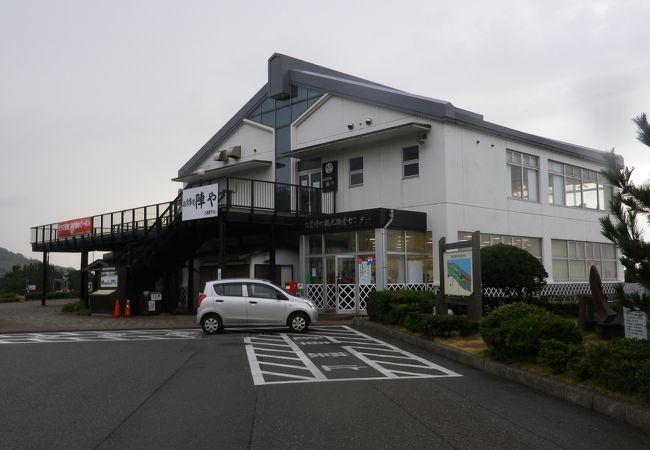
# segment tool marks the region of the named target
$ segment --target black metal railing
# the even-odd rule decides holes
[[[323,193],[320,188],[265,181],[230,177],[223,179],[219,186],[220,196],[220,206],[229,209],[237,208],[250,210],[251,212],[262,211],[299,215],[334,214],[334,193]]]
[[[219,210],[234,211],[246,211],[252,213],[267,213],[305,216],[335,213],[334,193],[325,193],[319,188],[240,178],[225,178],[219,181]],[[80,234],[63,236],[58,235],[59,222],[31,228],[30,242],[35,245],[56,242],[65,242],[69,240],[89,239],[95,241],[110,240],[118,240],[128,241],[153,231],[160,232],[182,218],[182,193],[172,201],[97,215],[90,217],[91,229]]]

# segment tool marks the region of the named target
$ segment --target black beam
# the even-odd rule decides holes
[[[187,298],[188,312],[193,314],[194,310],[194,259],[191,255],[188,261],[188,277]]]
[[[89,296],[88,283],[89,275],[86,269],[88,265],[88,250],[81,251],[80,274],[80,296],[82,301],[87,309],[89,305]]]
[[[42,300],[41,302],[42,306],[46,306],[47,276],[48,254],[47,252],[43,252],[43,268],[42,289]]]

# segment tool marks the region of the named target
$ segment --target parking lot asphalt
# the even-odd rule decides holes
[[[100,314],[85,316],[61,312],[64,304],[76,300],[66,299],[64,300],[48,300],[44,307],[40,301],[31,301],[0,303],[0,334],[70,331],[150,330],[199,329],[194,314],[165,314],[114,318],[110,315]],[[416,340],[410,335],[406,340],[410,343],[423,347],[429,351],[484,371],[528,386],[552,396],[559,397],[566,401],[592,409],[621,421],[630,423],[650,431],[650,408],[634,404],[580,387],[575,387],[541,377],[535,374],[512,368],[457,350],[426,340]],[[318,325],[345,325],[353,323],[353,316],[338,316],[334,314],[321,313]],[[363,320],[354,320],[357,326],[372,326],[376,331],[387,332],[392,335],[398,332]]]
[[[45,306],[41,306],[41,301],[29,301],[0,303],[0,333],[40,332],[55,331],[89,331],[112,330],[145,329],[179,329],[198,328],[195,314],[161,314],[157,315],[124,317],[115,318],[107,314],[94,314],[90,316],[83,316],[72,313],[66,313],[62,312],[63,305],[77,300],[75,299],[64,299],[60,300],[48,300]],[[328,314],[321,314],[321,321],[330,324],[342,324],[351,323],[351,316],[339,316]]]

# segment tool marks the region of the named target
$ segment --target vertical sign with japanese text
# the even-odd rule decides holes
[[[337,190],[338,173],[337,166],[337,161],[329,161],[322,164],[322,192],[336,192]]]
[[[200,219],[214,217],[218,215],[219,198],[218,183],[209,185],[186,189],[183,190],[182,211],[182,219],[183,221]]]

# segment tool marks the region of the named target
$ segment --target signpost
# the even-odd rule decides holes
[[[447,244],[444,237],[439,240],[440,291],[436,299],[436,314],[443,315],[447,313],[447,304],[458,304],[467,306],[467,315],[470,320],[479,321],[482,315],[481,271],[480,260],[480,231],[472,233],[472,240],[462,241]]]
[[[647,317],[645,311],[633,310],[628,308],[624,308],[624,328],[625,338],[644,340],[648,340]]]

